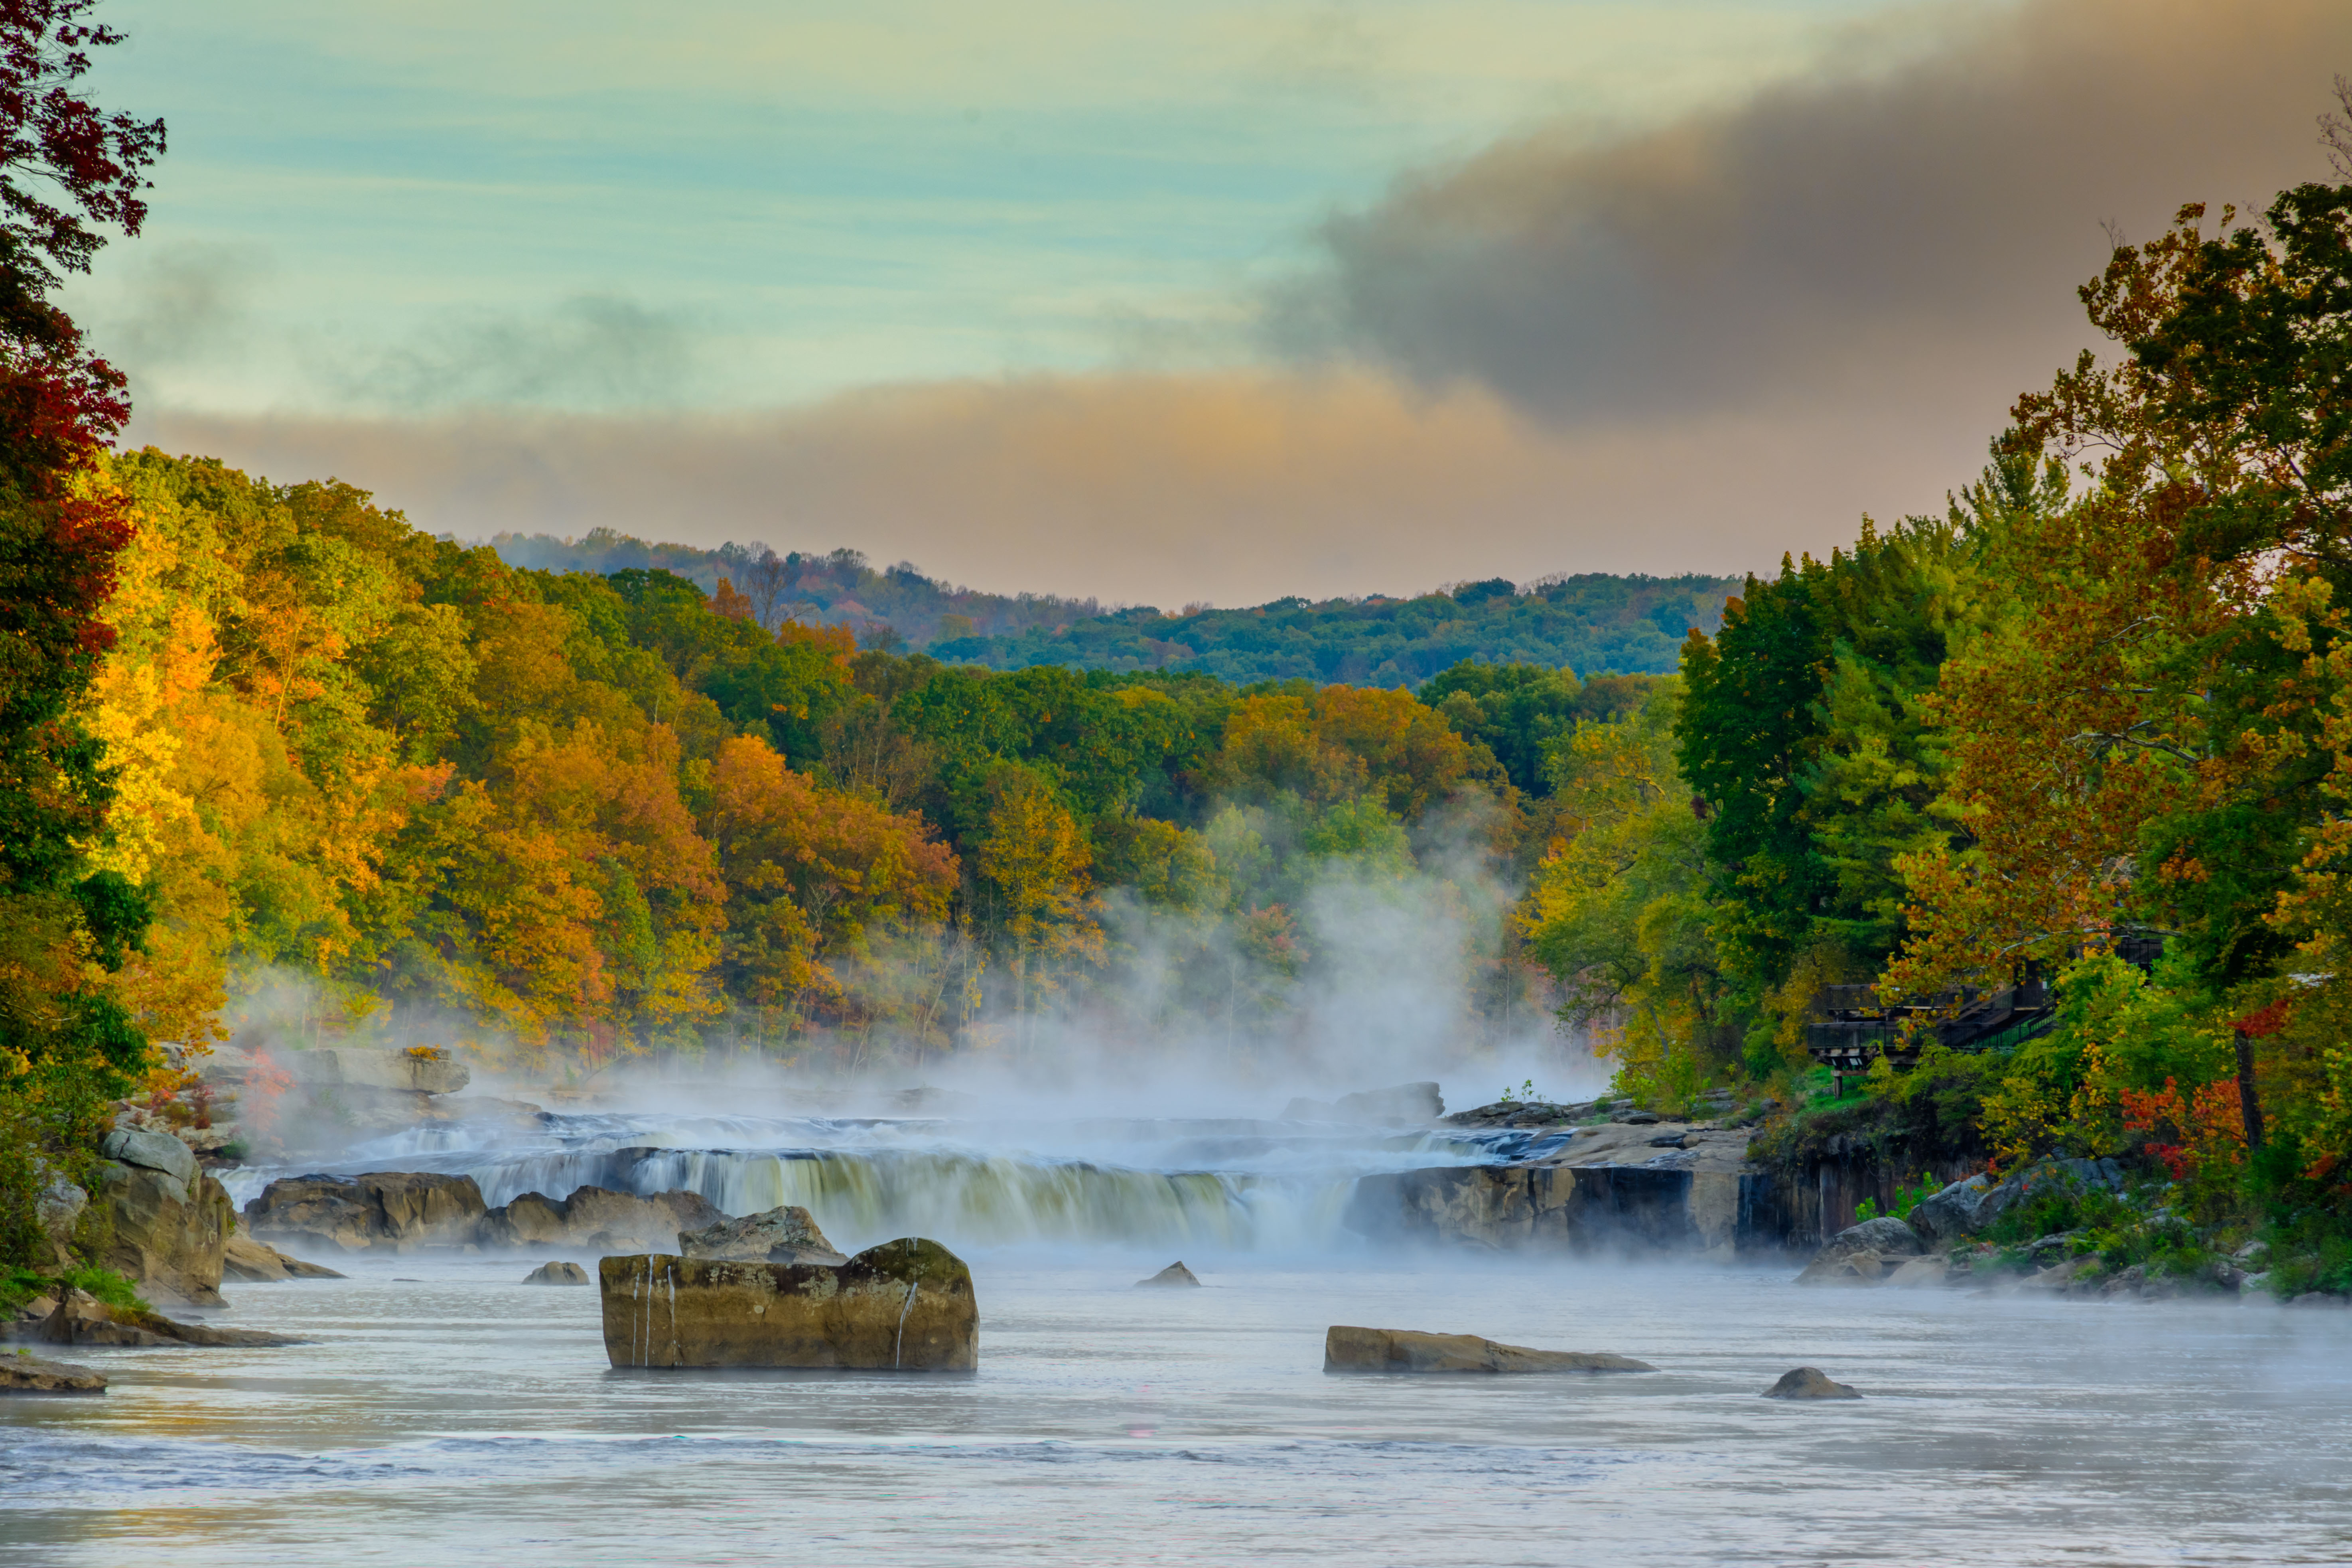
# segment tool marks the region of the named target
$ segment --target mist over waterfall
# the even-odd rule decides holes
[[[560,1198],[584,1185],[642,1194],[687,1190],[739,1216],[792,1204],[808,1208],[829,1237],[853,1247],[906,1234],[935,1237],[952,1246],[1112,1245],[1247,1253],[1317,1252],[1357,1244],[1341,1219],[1359,1178],[1375,1173],[1488,1162],[1525,1151],[1525,1133],[1425,1131],[1291,1120],[1093,1118],[1022,1121],[858,1118],[771,1118],[642,1114],[542,1115],[536,1129],[519,1134],[502,1124],[455,1123],[404,1132],[352,1148],[329,1173],[395,1167],[471,1176],[493,1207],[532,1191]],[[234,1173],[229,1191],[241,1204],[284,1171],[258,1165]]]

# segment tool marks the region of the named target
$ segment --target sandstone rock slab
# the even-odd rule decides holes
[[[724,1218],[711,1225],[676,1234],[679,1255],[695,1258],[837,1265],[847,1260],[827,1241],[806,1207],[788,1205],[738,1218]]]
[[[1801,1366],[1783,1374],[1769,1390],[1766,1390],[1762,1397],[1794,1400],[1838,1400],[1859,1399],[1863,1397],[1855,1389],[1828,1378],[1819,1368]]]
[[[21,1354],[0,1355],[0,1394],[103,1394],[108,1379],[91,1368]]]
[[[604,1258],[599,1270],[605,1345],[613,1367],[786,1368],[969,1372],[977,1365],[977,1307],[970,1270],[957,1256],[929,1239],[902,1238],[866,1250],[836,1266],[693,1258],[660,1254]]]
[[[1325,1372],[1329,1373],[1582,1373],[1656,1371],[1653,1365],[1628,1358],[1604,1353],[1546,1351],[1503,1344],[1468,1334],[1443,1334],[1336,1325],[1327,1331]]]
[[[590,1282],[589,1277],[580,1265],[567,1260],[551,1260],[532,1270],[521,1280],[524,1284],[548,1286],[587,1286]]]
[[[210,1324],[181,1322],[158,1313],[130,1309],[111,1309],[79,1289],[68,1290],[54,1313],[39,1327],[38,1337],[50,1343],[142,1347],[181,1345],[221,1347],[276,1347],[310,1342],[300,1339],[260,1331],[215,1327]]]
[[[1137,1282],[1136,1288],[1201,1288],[1201,1281],[1179,1260],[1155,1275]]]
[[[301,1279],[339,1279],[346,1277],[330,1268],[295,1258],[241,1233],[226,1237],[224,1252],[224,1278],[243,1282],[280,1282]]]

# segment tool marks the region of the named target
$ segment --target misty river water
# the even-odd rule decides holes
[[[981,1310],[979,1372],[971,1377],[614,1372],[605,1362],[593,1289],[523,1287],[520,1254],[329,1258],[349,1279],[227,1287],[233,1322],[315,1336],[316,1344],[272,1350],[77,1350],[114,1380],[104,1397],[0,1402],[0,1563],[66,1564],[818,1563],[2337,1563],[2352,1558],[2352,1315],[2233,1304],[2113,1304],[1918,1292],[1797,1289],[1792,1268],[1384,1252],[1349,1236],[1339,1219],[1349,1183],[1363,1171],[1492,1156],[1475,1142],[1284,1123],[1081,1121],[1036,1126],[648,1117],[552,1119],[536,1134],[446,1132],[361,1152],[346,1167],[470,1170],[494,1204],[532,1186],[693,1184],[734,1211],[803,1201],[845,1248],[919,1229],[971,1263]],[[1518,1344],[1629,1353],[1660,1373],[1592,1378],[1331,1378],[1321,1372],[1323,1330],[1336,1322],[1479,1333]],[[1784,1370],[1804,1363],[1861,1388],[1861,1403],[1792,1405],[1757,1397]],[[1139,1292],[1131,1284],[1181,1255],[1206,1288]]]

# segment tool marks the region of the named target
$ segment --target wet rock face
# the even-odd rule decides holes
[[[1808,1366],[1796,1368],[1782,1375],[1762,1396],[1769,1398],[1793,1400],[1843,1400],[1858,1399],[1863,1396],[1850,1386],[1832,1381],[1819,1369]]]
[[[271,1182],[245,1209],[246,1228],[257,1238],[276,1237],[293,1242],[332,1245],[347,1251],[404,1250],[429,1245],[461,1245],[474,1241],[486,1207],[478,1185],[471,1177],[389,1171],[348,1177],[310,1175]]]
[[[234,1209],[222,1184],[209,1176],[184,1177],[146,1165],[110,1161],[101,1166],[95,1201],[103,1207],[112,1230],[99,1263],[131,1279],[145,1295],[163,1302],[203,1306],[223,1305],[218,1288],[224,1274],[225,1249]],[[194,1175],[194,1157],[188,1156],[188,1170]]]
[[[1475,1336],[1334,1326],[1327,1331],[1326,1373],[1580,1373],[1656,1371],[1654,1366],[1629,1358],[1605,1353],[1546,1351],[1502,1344]]]
[[[787,1205],[740,1218],[724,1219],[700,1228],[677,1232],[677,1240],[679,1255],[691,1258],[837,1265],[847,1260],[826,1240],[806,1207]]]
[[[934,1241],[907,1237],[868,1249],[835,1266],[692,1258],[663,1254],[605,1258],[599,1270],[605,1345],[613,1367],[741,1367],[967,1372],[977,1366],[977,1308],[970,1271],[961,1260]]]

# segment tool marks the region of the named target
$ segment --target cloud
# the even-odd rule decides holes
[[[2192,198],[2260,205],[2283,185],[2326,175],[2313,117],[2328,104],[2331,72],[2352,68],[2352,10],[2336,0],[2037,0],[2028,5],[1926,13],[1853,37],[1831,67],[1785,81],[1739,104],[1600,144],[1569,128],[1542,129],[1402,180],[1376,205],[1334,216],[1320,229],[1320,263],[1277,291],[1264,318],[1268,343],[1295,359],[1362,358],[1430,384],[1472,380],[1556,421],[1587,421],[1808,403],[1847,410],[1905,397],[1940,416],[1958,392],[2007,399],[2084,340],[2074,288],[2105,261],[2104,219],[2145,238]]]

